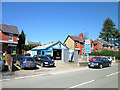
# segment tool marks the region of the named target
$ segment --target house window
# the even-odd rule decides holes
[[[78,42],[76,42],[76,47],[78,47]]]
[[[79,49],[78,52],[78,56],[80,52],[80,51]]]
[[[9,34],[9,40],[12,41],[13,39],[13,35],[11,34]]]

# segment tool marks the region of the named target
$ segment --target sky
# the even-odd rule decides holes
[[[2,23],[10,25],[13,25],[18,27],[18,28],[20,34],[23,29],[26,35],[28,41],[38,42],[40,41],[42,45],[47,43],[56,41],[61,40],[59,41],[64,42],[68,35],[78,36],[80,33],[87,34],[87,37],[94,40],[98,38],[99,38],[99,34],[102,28],[103,28],[103,24],[106,18],[108,18],[112,19],[118,29],[118,3],[116,2],[3,2],[2,5]]]

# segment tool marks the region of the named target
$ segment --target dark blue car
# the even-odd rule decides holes
[[[26,68],[36,68],[36,62],[33,57],[29,56],[23,56],[19,58],[16,62],[17,65],[20,66],[21,69]]]
[[[34,59],[36,60],[37,64],[43,66],[41,67],[46,66],[55,66],[55,62],[48,57],[43,55],[34,55]]]
[[[106,58],[104,57],[100,59],[97,59],[94,61],[88,63],[88,67],[90,68],[94,67],[98,68],[97,67],[99,68],[108,67],[106,66],[110,67],[111,65],[111,61],[110,61]]]

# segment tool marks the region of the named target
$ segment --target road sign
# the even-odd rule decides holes
[[[85,53],[91,53],[90,46],[90,39],[86,39],[88,40],[85,40]]]

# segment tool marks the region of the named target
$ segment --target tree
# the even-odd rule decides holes
[[[120,35],[119,37],[119,35],[120,33],[116,27],[112,32],[113,43],[116,47],[118,45],[120,41],[119,40]]]
[[[110,42],[110,39],[112,43],[112,32],[115,28],[114,27],[115,25],[113,21],[109,18],[107,18],[104,22],[102,30],[100,33],[99,38],[100,38],[106,41]]]
[[[118,33],[116,37],[117,41],[117,45],[119,48],[120,51],[120,30],[118,30]]]
[[[38,47],[35,45],[26,45],[22,44],[22,46],[21,46],[23,50],[28,51],[34,48],[34,47]]]
[[[25,35],[23,29],[21,33],[18,37],[19,39],[18,44],[19,54],[22,54],[22,45],[25,45]]]

